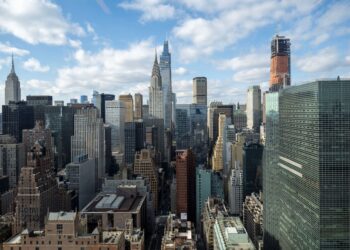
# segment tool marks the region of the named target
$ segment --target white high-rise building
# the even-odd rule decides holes
[[[155,118],[164,119],[164,105],[163,94],[162,78],[160,72],[160,70],[157,59],[157,55],[155,55],[155,58],[153,66],[151,80],[151,84],[149,88],[149,113],[150,117]]]
[[[248,88],[247,95],[246,113],[247,115],[247,127],[250,129],[258,130],[260,126],[261,120],[261,90],[259,86],[252,86]]]
[[[228,187],[228,200],[230,212],[235,215],[240,215],[242,211],[243,197],[243,171],[239,168],[239,164],[237,163],[236,162],[235,167],[235,168],[231,170],[231,173],[229,178]]]
[[[125,140],[124,136],[125,118],[125,107],[123,102],[118,100],[114,100],[112,101],[106,101],[105,103],[106,117],[106,123],[110,125],[111,129],[111,139],[112,153],[123,153],[124,151],[125,144],[124,140]]]
[[[8,105],[10,101],[14,101],[17,102],[21,100],[21,93],[20,82],[15,72],[13,56],[12,54],[12,66],[10,74],[7,77],[7,79],[5,85],[5,105]]]
[[[105,155],[105,131],[104,126],[103,119],[99,117],[98,110],[94,108],[89,108],[87,109],[79,109],[74,116],[74,134],[71,138],[71,156],[72,162],[75,157],[87,154],[89,159],[96,159],[97,173],[97,179],[96,181],[97,187],[100,186],[104,177],[106,172]]]

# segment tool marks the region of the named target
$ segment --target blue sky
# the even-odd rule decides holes
[[[198,76],[206,76],[208,80],[208,88],[209,100],[221,100],[227,103],[245,102],[247,88],[251,85],[260,85],[265,89],[269,80],[270,44],[271,39],[276,33],[290,37],[292,45],[292,84],[298,84],[318,78],[350,77],[350,1],[314,0],[167,0],[137,0],[123,1],[101,0],[60,0],[0,0],[0,104],[4,103],[4,83],[10,68],[10,58],[12,51],[15,56],[16,71],[21,83],[23,100],[26,95],[45,94],[53,95],[55,100],[77,98],[83,94],[91,96],[93,90],[108,93],[118,94],[141,92],[147,100],[150,76],[154,57],[154,47],[160,55],[163,41],[168,37],[172,53],[173,89],[177,94],[179,103],[189,103],[192,99],[192,78]]]

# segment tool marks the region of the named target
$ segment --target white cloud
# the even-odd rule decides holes
[[[327,47],[322,49],[316,54],[311,55],[307,56],[304,56],[298,60],[296,64],[299,69],[305,72],[319,72],[330,71],[335,68],[343,65],[345,61],[345,59],[340,58],[338,52],[335,48],[331,47]]]
[[[22,49],[11,46],[8,42],[6,43],[1,43],[0,41],[0,52],[8,54],[12,54],[19,56],[24,56],[29,54],[30,52],[27,50]]]
[[[273,23],[281,23],[285,22],[287,16],[291,22],[295,19],[307,14],[316,7],[319,1],[314,0],[308,2],[303,8],[298,5],[299,1],[283,0],[285,1],[270,0],[262,1],[258,0],[238,1],[218,1],[210,0],[206,1],[195,0],[191,1],[186,1],[185,5],[196,9],[200,11],[212,13],[209,15],[190,17],[179,23],[173,30],[173,34],[180,42],[180,47],[181,59],[188,62],[202,56],[210,55],[217,51],[221,51],[243,39],[258,29]]]
[[[187,69],[183,67],[178,67],[180,68],[177,68],[173,71],[175,75],[180,75],[178,76],[184,75],[189,71]]]
[[[136,0],[132,1],[125,1],[118,5],[122,8],[128,10],[134,10],[142,12],[142,14],[140,20],[141,22],[156,21],[163,21],[165,20],[174,18],[176,10],[175,7],[169,4],[165,4],[164,1],[160,0]]]
[[[42,72],[46,72],[50,70],[50,68],[49,66],[45,66],[41,65],[41,63],[36,59],[32,57],[25,61],[23,65],[26,70],[31,71]]]
[[[259,83],[268,80],[269,76],[269,67],[262,67],[260,68],[254,68],[242,70],[234,74],[233,79],[234,81],[241,82],[249,82],[252,84]]]
[[[74,96],[78,96],[87,91],[97,90],[103,92],[116,94],[141,92],[148,97],[148,89],[154,56],[154,43],[152,39],[148,39],[130,45],[127,49],[104,48],[97,52],[93,52],[87,51],[81,48],[76,51],[73,57],[76,66],[69,67],[65,67],[58,69],[58,76],[54,84],[55,88],[59,90],[58,96],[68,99],[67,95]]]
[[[72,23],[63,16],[61,8],[49,0],[12,0],[10,1],[0,0],[0,31],[11,34],[31,44],[40,44],[38,43],[57,45],[62,45],[68,42],[67,34],[69,33],[80,36],[85,34],[84,29],[76,23]]]
[[[6,57],[8,58],[0,58],[0,71],[4,65],[11,65],[11,57]]]
[[[332,37],[345,35],[350,33],[350,30],[347,23],[350,19],[348,12],[350,8],[350,1],[338,1],[340,2],[331,3],[326,5],[325,9],[320,11],[314,12],[309,15],[302,18],[297,22],[291,30],[286,32],[298,49],[306,41],[310,41],[311,44],[317,46],[327,41]]]
[[[110,14],[111,13],[109,8],[104,1],[105,0],[96,0],[96,1],[101,8],[106,14]]]
[[[232,70],[234,73],[233,80],[239,82],[248,82],[253,83],[267,81],[269,74],[269,68],[270,56],[266,53],[254,53],[247,54],[242,56],[235,57],[231,59],[219,61],[217,64],[218,68],[224,70]]]
[[[218,64],[219,69],[227,69],[238,70],[250,68],[255,67],[265,67],[269,65],[270,57],[268,54],[264,53],[251,53],[241,56],[235,57],[231,59],[219,61]]]

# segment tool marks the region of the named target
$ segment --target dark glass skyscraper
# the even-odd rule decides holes
[[[264,246],[269,249],[350,249],[350,208],[349,204],[350,200],[350,159],[349,155],[350,141],[350,81],[334,80],[336,81],[318,81],[284,89],[279,93],[267,94],[266,105],[267,105],[266,144],[264,182],[265,241]],[[276,102],[276,95],[279,95],[279,114],[270,106],[271,102]],[[272,142],[277,142],[277,149],[272,147]],[[277,124],[278,132],[274,134]],[[278,116],[278,124],[274,121]]]
[[[9,105],[2,105],[2,124],[3,134],[8,134],[14,136],[18,142],[22,142],[22,129],[32,129],[34,126],[34,111],[33,106],[28,106],[25,101],[15,102],[10,101]]]

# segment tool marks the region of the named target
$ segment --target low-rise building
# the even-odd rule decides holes
[[[214,225],[214,249],[217,250],[255,250],[255,247],[241,221],[239,217],[218,217]]]
[[[263,210],[262,193],[259,194],[253,193],[249,196],[246,196],[245,201],[243,205],[243,222],[246,229],[256,248],[258,249],[262,249],[263,247]]]
[[[146,194],[142,195],[138,194],[136,185],[122,185],[117,188],[115,192],[101,192],[80,211],[81,216],[86,218],[89,230],[94,229],[100,222],[102,230],[108,230],[114,228],[124,228],[128,219],[132,219],[135,227],[144,229],[146,224],[146,216],[147,212],[146,203]]]
[[[205,203],[202,211],[203,235],[205,245],[207,250],[214,250],[213,239],[213,234],[214,226],[217,216],[226,217],[228,216],[228,212],[224,204],[224,200],[219,198],[208,198]]]
[[[169,214],[165,227],[164,231],[164,235],[162,239],[161,250],[172,250],[181,249],[192,250],[196,250],[196,242],[194,225],[191,221],[187,221],[187,214],[182,214],[180,219],[175,216],[175,214]]]
[[[18,250],[22,249],[31,250],[73,250],[77,249],[92,250],[98,249],[121,250],[125,250],[125,240],[124,231],[120,230],[103,230],[96,228],[92,233],[88,233],[84,224],[79,218],[78,214],[75,212],[59,212],[55,213],[49,213],[44,230],[32,231],[25,229],[21,233],[14,236],[4,243],[3,244],[3,250]]]

